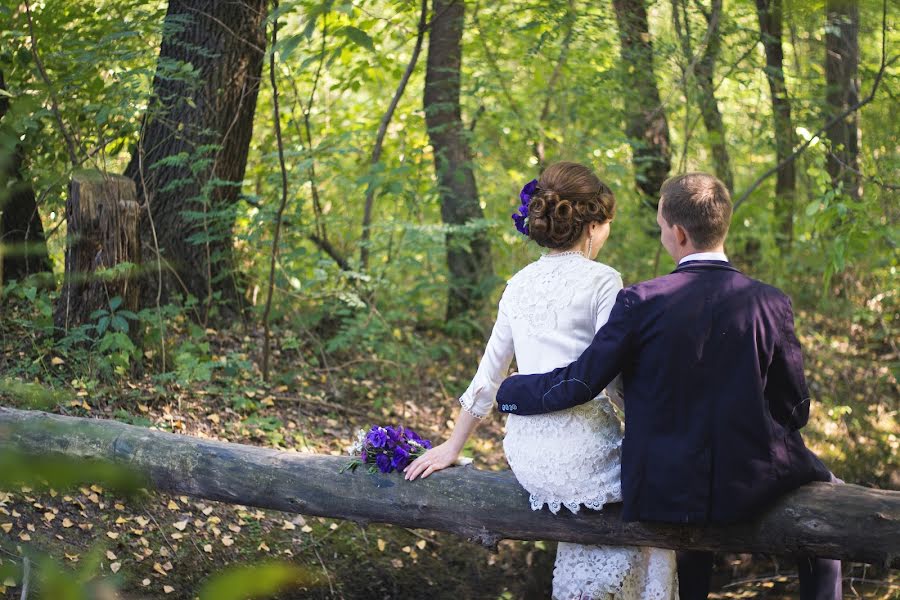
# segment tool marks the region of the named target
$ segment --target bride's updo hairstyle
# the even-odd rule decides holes
[[[571,162],[557,162],[548,167],[540,177],[535,192],[528,205],[528,224],[529,236],[540,246],[553,249],[571,248],[579,239],[585,226],[591,222],[605,223],[613,218],[615,210],[615,199],[611,190],[588,168],[580,164]]]

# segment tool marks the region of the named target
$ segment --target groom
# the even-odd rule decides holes
[[[694,524],[726,523],[750,519],[777,497],[810,481],[830,481],[830,471],[806,448],[798,430],[807,423],[810,402],[789,298],[776,288],[748,278],[728,263],[723,248],[733,210],[727,189],[717,178],[703,173],[690,173],[669,179],[662,187],[657,219],[663,246],[679,266],[670,274],[621,290],[608,320],[576,362],[547,374],[519,375],[506,379],[496,395],[501,412],[523,415],[547,413],[586,403],[599,394],[620,371],[623,377],[627,418],[622,453],[623,519]],[[820,559],[800,559],[801,598],[821,600],[841,597],[840,561]],[[712,552],[679,552],[678,569],[682,600],[707,598],[713,559]]]

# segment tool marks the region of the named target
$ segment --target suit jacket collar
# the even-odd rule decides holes
[[[681,264],[671,273],[686,272],[694,272],[702,270],[728,270],[736,272],[740,272],[737,268],[733,267],[730,262],[713,260],[692,260]]]

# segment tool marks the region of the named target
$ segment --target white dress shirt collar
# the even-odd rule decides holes
[[[679,261],[679,265],[691,261],[719,261],[728,262],[727,256],[722,252],[701,252],[691,254],[684,257]]]

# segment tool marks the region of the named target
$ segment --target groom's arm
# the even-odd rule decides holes
[[[516,375],[506,379],[501,385],[496,396],[498,407],[501,412],[522,415],[541,414],[561,410],[585,403],[597,396],[621,370],[632,344],[631,306],[635,302],[634,293],[626,289],[619,292],[607,322],[596,334],[592,342],[577,360],[569,365],[544,374]]]
[[[805,426],[809,418],[810,404],[810,395],[805,378],[801,347],[795,332],[793,315],[790,299],[783,296],[781,305],[782,321],[778,338],[768,372],[765,393],[769,403],[770,411],[774,419],[790,430],[797,430]]]

